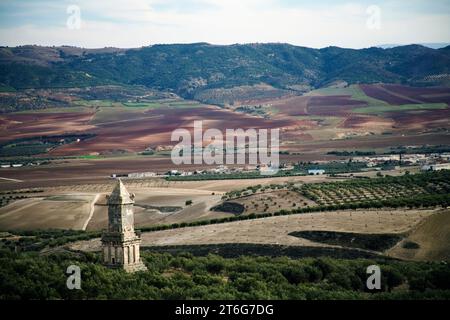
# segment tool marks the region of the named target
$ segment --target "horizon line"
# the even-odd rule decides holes
[[[0,44],[0,48],[36,47],[59,48],[63,47],[85,49],[89,50],[110,49],[116,49],[129,50],[146,48],[155,46],[186,45],[196,45],[221,46],[226,47],[224,46],[267,45],[287,45],[291,46],[319,50],[329,48],[337,48],[353,50],[360,50],[374,48],[382,49],[384,50],[398,47],[413,46],[420,46],[431,49],[436,50],[450,46],[450,42],[423,42],[399,44],[382,44],[365,47],[356,48],[348,47],[343,47],[335,45],[331,45],[322,47],[311,47],[284,42],[253,42],[243,43],[221,44],[217,44],[201,41],[199,42],[185,42],[163,43],[157,43],[135,47],[122,47],[114,46],[92,47],[87,47],[65,44],[56,45],[30,44],[23,44],[12,46]]]

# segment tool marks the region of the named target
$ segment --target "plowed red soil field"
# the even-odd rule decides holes
[[[178,128],[192,129],[194,120],[203,120],[203,129],[216,128],[225,133],[226,129],[250,128],[259,129],[283,128],[296,125],[299,121],[295,119],[284,119],[270,120],[234,112],[211,106],[206,106],[201,108],[159,109],[151,110],[143,113],[138,117],[134,114],[124,113],[120,120],[90,124],[89,122],[95,114],[91,113],[45,113],[13,114],[0,117],[0,141],[5,141],[27,137],[60,134],[80,131],[84,133],[92,133],[97,135],[93,138],[76,143],[65,145],[51,151],[51,156],[82,155],[93,153],[109,153],[119,150],[124,150],[133,152],[141,151],[150,146],[173,144],[170,140],[172,131]]]
[[[440,127],[444,128],[449,126],[450,122],[450,109],[444,109],[440,110],[426,110],[420,111],[398,112],[393,112],[387,115],[395,121],[395,127],[400,129],[407,128],[405,129],[424,128],[433,128]]]
[[[398,85],[360,85],[361,88],[367,96],[384,101],[392,105],[414,104],[421,103],[450,103],[450,88],[442,87],[433,87],[421,88]]]
[[[340,95],[338,96],[314,96],[309,100],[308,105],[308,113],[312,115],[325,116],[349,116],[354,108],[367,106],[367,103],[363,101],[351,100],[351,96],[347,95]]]
[[[7,141],[14,139],[31,137],[36,136],[53,135],[79,131],[84,133],[95,128],[89,122],[94,114],[90,112],[76,113],[67,112],[69,113],[34,113],[14,114],[0,115],[0,142]]]

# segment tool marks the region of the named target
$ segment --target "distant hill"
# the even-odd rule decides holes
[[[280,89],[304,90],[313,87],[319,87],[341,80],[350,83],[399,83],[417,85],[450,84],[450,48],[434,49],[418,45],[413,45],[390,48],[347,49],[336,47],[316,49],[276,43],[262,44],[212,45],[205,43],[187,44],[156,45],[135,49],[86,49],[71,47],[44,47],[36,46],[0,47],[0,86],[5,88],[72,87],[113,84],[142,85],[156,89],[172,91],[186,98],[194,98],[207,90],[221,89],[260,84],[264,84]]]
[[[450,45],[450,43],[419,43],[419,45],[434,49],[438,49],[446,47]],[[385,49],[402,46],[404,45],[396,44],[384,44],[382,45],[375,46],[377,47]]]

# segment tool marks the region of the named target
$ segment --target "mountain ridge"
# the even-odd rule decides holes
[[[0,47],[0,85],[16,89],[33,88],[72,87],[114,84],[127,85],[142,85],[156,89],[174,92],[185,98],[192,98],[206,90],[265,84],[281,89],[289,89],[294,87],[315,88],[325,86],[336,81],[344,81],[348,83],[397,83],[421,86],[450,84],[450,51],[448,47],[434,49],[419,45],[408,45],[385,49],[377,47],[361,49],[351,49],[332,46],[319,49],[291,45],[284,43],[264,43],[221,45],[214,45],[202,42],[190,44],[157,44],[145,47],[128,49],[112,48],[87,49],[67,46],[55,47],[36,46]]]

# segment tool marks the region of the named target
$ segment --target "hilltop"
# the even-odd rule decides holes
[[[85,49],[73,47],[48,47],[34,46],[0,47],[0,86],[5,90],[32,88],[78,87],[110,84],[121,85],[141,85],[155,89],[173,92],[185,98],[207,101],[213,89],[227,89],[244,86],[265,85],[277,90],[298,91],[302,92],[339,82],[356,83],[397,83],[413,85],[445,85],[450,83],[450,47],[433,49],[418,45],[411,45],[385,49],[375,47],[361,50],[333,47],[315,49],[279,43],[255,44],[215,45],[204,43],[156,45],[134,49],[105,48],[101,49]]]

